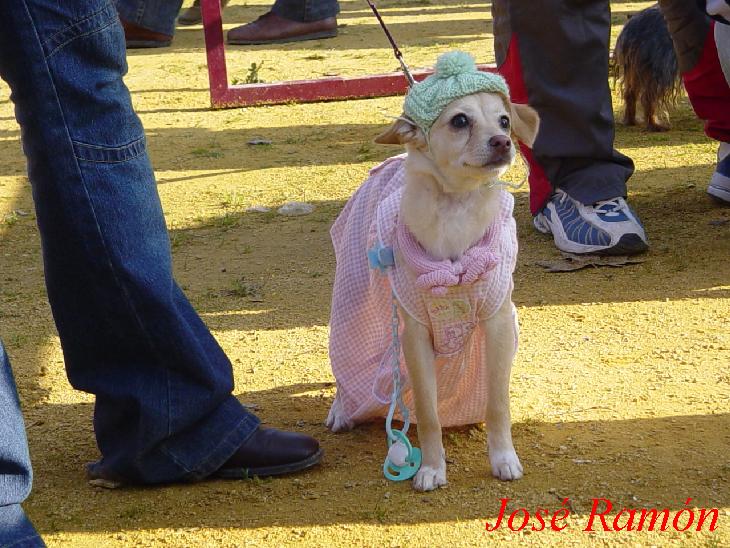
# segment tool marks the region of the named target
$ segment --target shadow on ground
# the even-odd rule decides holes
[[[228,170],[243,173],[268,168],[315,166],[332,166],[362,162],[364,152],[374,164],[388,156],[399,153],[399,148],[373,144],[374,138],[385,130],[388,123],[378,124],[343,124],[299,125],[237,129],[211,130],[204,127],[174,128],[146,127],[148,144],[154,167],[159,171],[205,171]],[[706,143],[707,139],[696,131],[698,122],[680,117],[675,122],[673,131],[665,133],[647,133],[639,128],[626,128],[617,145],[622,148],[640,148],[660,146],[676,147]],[[271,145],[241,147],[248,141],[261,138],[271,141]],[[19,130],[0,131],[0,138],[19,137]],[[182,179],[166,175],[160,178],[160,184]],[[8,166],[0,165],[0,175],[10,174]],[[179,151],[175,157],[165,153],[171,149]]]
[[[217,313],[205,320],[216,330],[288,329],[294,327],[328,324],[330,294],[335,264],[328,230],[345,202],[316,202],[317,210],[312,216],[287,218],[271,214],[232,212],[220,217],[205,220],[203,226],[172,231],[172,237],[180,279],[192,293],[195,304],[203,314]],[[521,250],[516,273],[514,298],[518,306],[534,306],[594,303],[677,300],[692,298],[726,298],[730,295],[726,259],[730,254],[730,209],[717,206],[705,195],[703,183],[712,171],[713,165],[647,171],[640,176],[653,181],[686,179],[687,183],[678,187],[657,186],[631,195],[631,204],[639,213],[648,231],[652,246],[643,263],[622,268],[587,269],[574,273],[549,274],[536,265],[538,261],[558,256],[550,237],[537,233],[532,227],[525,192],[516,195],[516,213]],[[262,302],[230,297],[240,278],[260,285]],[[299,314],[285,314],[286,320],[277,315],[277,309],[288,306],[288,295],[311,295],[311,305]],[[205,276],[187,280],[185,272],[190,265],[207,259],[211,242],[217,242],[216,260],[207,260]],[[274,255],[280,258],[276,263],[266,259]]]
[[[329,228],[344,205],[343,201],[315,202],[317,208],[312,215],[292,218],[230,209],[224,214],[201,221],[197,226],[170,231],[177,279],[208,325],[216,332],[236,331],[277,330],[328,325],[335,264],[329,234]],[[513,299],[519,307],[675,300],[702,298],[729,298],[727,260],[730,255],[730,208],[717,207],[705,194],[705,182],[714,168],[710,165],[646,171],[635,176],[641,191],[630,195],[631,205],[639,212],[651,240],[651,251],[644,256],[645,262],[618,269],[604,268],[557,274],[546,273],[535,262],[559,256],[550,239],[532,229],[525,191],[516,194],[516,214],[520,244]],[[17,348],[35,346],[40,350],[55,331],[44,302],[41,261],[37,250],[37,231],[33,217],[22,217],[7,231],[3,242],[15,249],[22,242],[35,242],[33,249],[16,257],[16,268],[27,273],[22,276],[6,276],[1,290],[5,318],[3,336],[11,356]],[[45,391],[39,388],[38,377],[43,359],[39,354],[30,370],[24,370],[19,379],[27,403],[42,401]],[[38,319],[32,332],[15,326],[13,319],[35,313]],[[292,308],[291,300],[309,303],[305,308]],[[17,207],[28,208],[29,198],[24,196]],[[27,295],[37,295],[28,306]],[[647,330],[653,320],[647,317]]]
[[[31,411],[27,417],[31,447],[38,438],[63,436],[65,446],[51,446],[48,454],[36,455],[36,489],[27,510],[43,532],[108,532],[151,529],[174,529],[187,527],[236,528],[291,527],[359,523],[403,525],[419,523],[495,518],[501,497],[510,497],[513,507],[538,505],[556,510],[565,496],[570,498],[573,515],[589,514],[592,497],[606,497],[618,506],[681,509],[689,496],[697,507],[730,506],[728,446],[730,442],[730,414],[596,421],[532,421],[514,424],[514,439],[527,473],[521,481],[510,484],[491,479],[484,453],[484,430],[475,426],[445,431],[445,447],[449,460],[449,488],[428,494],[413,494],[408,481],[400,484],[384,481],[380,470],[384,453],[384,435],[380,424],[365,425],[347,433],[333,435],[322,426],[333,392],[329,382],[278,387],[274,390],[247,393],[242,401],[259,406],[267,416],[274,413],[276,425],[301,430],[319,437],[327,454],[322,465],[307,474],[275,480],[219,481],[155,488],[126,488],[112,491],[89,487],[83,478],[82,463],[97,458],[90,428],[91,405],[47,405]],[[336,502],[325,513],[314,500],[336,495]],[[59,501],[58,493],[76,493],[73,497]],[[446,503],[452,506],[446,518],[441,509]]]

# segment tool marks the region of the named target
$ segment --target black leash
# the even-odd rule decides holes
[[[403,58],[402,54],[398,47],[398,46],[380,15],[376,7],[371,0],[366,0],[380,24],[383,30],[391,44],[396,58],[400,64],[403,72],[408,82],[409,87],[411,87],[416,83],[414,78]]]

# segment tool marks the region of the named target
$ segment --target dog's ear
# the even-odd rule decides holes
[[[538,114],[533,108],[526,104],[511,103],[510,106],[512,122],[512,130],[519,141],[531,148],[538,134],[540,122]]]
[[[425,145],[425,138],[421,129],[416,126],[414,122],[402,115],[387,129],[375,138],[375,143],[382,144],[398,144],[402,145],[408,143],[412,143]]]

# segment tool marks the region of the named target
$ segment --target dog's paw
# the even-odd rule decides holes
[[[523,468],[517,455],[514,449],[512,448],[506,450],[498,450],[494,451],[490,450],[489,455],[490,463],[493,476],[504,481],[510,481],[519,479],[523,477]]]
[[[664,132],[669,131],[670,127],[666,125],[659,123],[653,122],[649,122],[651,123],[647,123],[646,127],[647,131],[652,132]]]
[[[335,397],[335,398],[329,411],[327,419],[325,421],[325,425],[333,432],[350,431],[354,426],[354,421],[348,420],[341,406],[339,398]]]
[[[446,475],[446,467],[444,461],[440,466],[436,467],[422,465],[413,480],[413,486],[416,491],[430,491],[447,484]]]

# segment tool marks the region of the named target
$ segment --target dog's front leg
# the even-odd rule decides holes
[[[422,452],[422,464],[413,481],[414,489],[421,491],[429,491],[446,484],[446,464],[442,441],[441,428],[437,408],[437,385],[435,369],[435,359],[431,335],[428,329],[403,311],[404,324],[403,343],[403,350],[410,379],[413,388],[417,421],[418,437]]]
[[[486,421],[488,441],[488,451],[493,476],[503,480],[515,480],[523,477],[523,469],[513,445],[511,433],[511,422],[509,398],[509,386],[511,369],[515,351],[516,341],[515,319],[510,295],[508,295],[498,312],[490,318],[482,321],[482,326],[486,335],[482,339],[482,354],[484,358],[487,375],[487,396]]]

